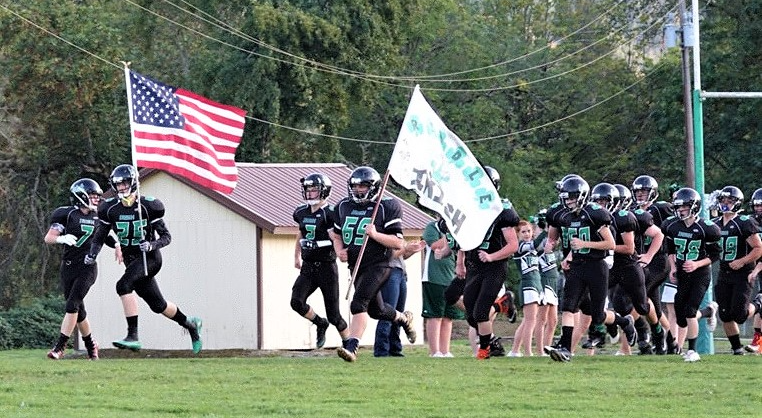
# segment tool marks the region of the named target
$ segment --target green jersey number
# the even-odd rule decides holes
[[[141,220],[136,220],[129,222],[116,222],[115,225],[117,237],[119,238],[120,246],[124,247],[129,246],[138,246],[140,242],[140,237],[144,235],[141,231],[147,224],[147,220],[143,219]],[[130,234],[130,226],[132,225],[133,234],[131,235],[135,238],[127,239]]]
[[[738,246],[738,237],[734,236],[728,236],[730,237],[720,239],[719,244],[722,251],[722,261],[731,261],[735,260],[737,256]]]
[[[314,240],[315,237],[316,225],[311,224],[308,224],[304,225],[305,229],[308,232],[304,238],[310,240]]]
[[[84,234],[83,236],[79,238],[75,245],[77,247],[81,247],[90,237],[94,232],[95,228],[96,227],[92,225],[88,225],[80,224],[81,230]]]
[[[591,235],[591,231],[589,226],[578,228],[563,228],[562,232],[563,236],[563,244],[564,248],[570,248],[570,243],[572,239],[576,237],[583,241],[590,241]],[[587,254],[590,252],[590,248],[582,248],[578,250],[573,250],[573,252],[581,254]]]
[[[366,217],[360,218],[352,216],[347,216],[342,228],[343,243],[348,246],[353,244],[357,246],[361,246],[365,235],[365,227],[369,224],[371,219]]]
[[[688,240],[681,238],[675,238],[674,243],[676,247],[676,259],[684,261],[694,261],[698,259],[701,242],[700,240]]]

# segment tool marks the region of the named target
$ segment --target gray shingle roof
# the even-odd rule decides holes
[[[238,182],[234,191],[229,196],[202,187],[181,177],[166,173],[238,214],[250,220],[265,230],[275,234],[296,234],[297,226],[291,217],[295,208],[304,203],[301,193],[299,179],[312,173],[319,172],[328,176],[332,183],[332,191],[328,200],[330,204],[335,204],[347,195],[346,182],[352,170],[344,164],[332,163],[295,163],[291,164],[247,163],[238,163]],[[420,235],[426,224],[433,219],[421,210],[392,194],[387,190],[384,194],[399,200],[403,209],[403,232],[408,235]],[[147,169],[141,171],[141,178],[145,179],[154,174],[157,170]]]

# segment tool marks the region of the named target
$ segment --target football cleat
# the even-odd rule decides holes
[[[717,319],[716,314],[717,316],[718,305],[716,301],[712,301],[706,306],[709,308],[710,312],[709,316],[706,319],[706,325],[708,332],[712,332],[716,329],[717,323]]]

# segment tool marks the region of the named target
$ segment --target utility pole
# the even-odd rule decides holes
[[[689,48],[693,47],[693,34],[689,19],[687,14],[685,0],[680,0],[679,5],[680,12],[681,54],[682,70],[684,113],[685,136],[686,146],[686,163],[685,184],[694,189],[696,188],[695,178],[696,172],[694,162],[695,157],[694,138],[692,95]]]

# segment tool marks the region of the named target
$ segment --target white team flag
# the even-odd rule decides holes
[[[463,250],[471,250],[480,245],[493,222],[502,210],[501,200],[491,180],[480,164],[460,138],[448,129],[424,98],[416,85],[389,164],[389,174],[402,186],[416,192],[422,205],[439,213],[446,221],[451,233]]]

